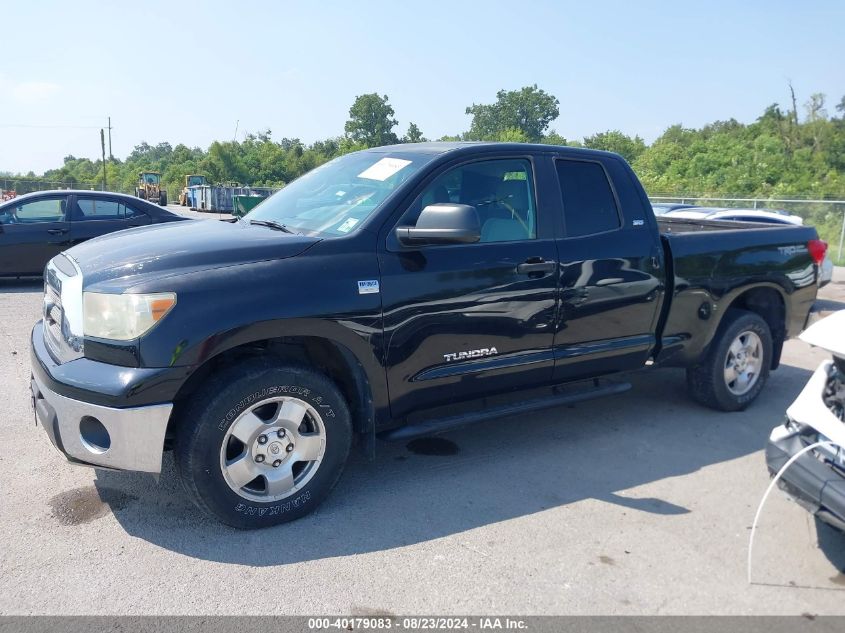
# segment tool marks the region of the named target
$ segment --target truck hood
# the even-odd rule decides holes
[[[170,274],[261,261],[283,259],[298,255],[317,242],[319,238],[284,233],[267,227],[250,225],[244,222],[233,223],[211,220],[190,221],[160,224],[117,232],[87,241],[64,252],[75,261],[83,275],[85,287],[126,277]]]

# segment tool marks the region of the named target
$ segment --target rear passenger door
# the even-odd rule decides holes
[[[87,196],[83,194],[76,194],[70,204],[71,234],[71,240],[74,245],[95,237],[131,227],[126,218],[125,205],[117,199],[97,196]]]
[[[554,164],[560,189],[563,218],[563,236],[557,241],[560,264],[560,309],[554,343],[556,379],[570,380],[641,367],[647,359],[655,343],[655,329],[663,290],[662,253],[652,215],[648,214],[634,187],[628,170],[618,159],[601,157],[593,159],[556,158]]]

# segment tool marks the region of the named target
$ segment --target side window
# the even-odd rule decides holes
[[[403,220],[403,224],[414,224],[422,209],[430,204],[445,203],[459,203],[475,206],[481,225],[481,242],[496,242],[535,239],[537,231],[537,216],[531,163],[525,159],[508,159],[475,162],[452,169],[439,176],[424,190]]]
[[[126,219],[131,219],[142,220],[148,217],[147,214],[142,211],[137,209],[130,205],[121,204],[122,209],[123,208]]]
[[[116,201],[104,199],[86,198],[78,197],[77,204],[82,213],[82,217],[75,214],[72,219],[77,220],[114,220],[123,219],[123,205]]]
[[[556,160],[556,167],[562,193],[567,237],[585,236],[617,229],[622,225],[615,199],[606,174],[602,166],[596,162],[569,160]]]
[[[12,224],[17,223],[30,223],[55,222],[64,220],[66,204],[65,198],[46,199],[36,200],[15,205],[5,219],[4,223]]]

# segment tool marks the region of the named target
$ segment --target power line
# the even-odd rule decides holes
[[[55,129],[100,129],[100,126],[91,126],[69,125],[36,124],[0,124],[0,128],[32,128]]]

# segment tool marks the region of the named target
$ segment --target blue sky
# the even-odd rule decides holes
[[[140,141],[180,143],[205,147],[214,139],[232,139],[238,121],[238,134],[270,128],[275,138],[297,137],[306,142],[341,134],[354,96],[368,92],[387,94],[397,113],[400,135],[413,120],[430,139],[468,129],[467,105],[494,101],[496,91],[536,84],[560,99],[560,117],[552,126],[570,140],[613,128],[651,141],[673,122],[693,126],[731,117],[749,123],[771,102],[788,103],[787,80],[792,81],[801,104],[814,92],[827,93],[829,112],[845,93],[845,3],[840,1],[660,2],[399,1],[315,2],[92,2],[71,2],[11,2],[4,8],[3,57],[0,72],[0,171],[40,171],[59,165],[65,155],[99,157],[99,128],[112,116],[114,154],[123,159]]]

